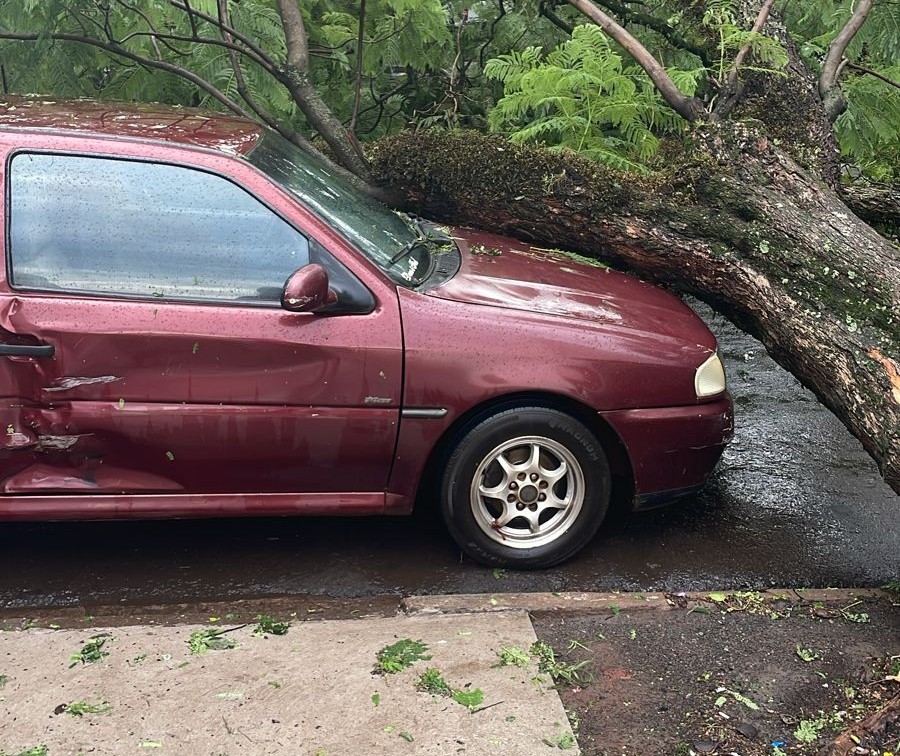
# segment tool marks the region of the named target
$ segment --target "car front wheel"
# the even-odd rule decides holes
[[[526,569],[548,567],[568,559],[588,543],[599,527],[608,509],[610,486],[609,466],[600,442],[581,422],[558,410],[536,407],[504,410],[480,422],[462,437],[449,458],[442,481],[441,500],[444,519],[452,536],[465,553],[482,564]]]

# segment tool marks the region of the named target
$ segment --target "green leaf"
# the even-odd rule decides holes
[[[395,674],[411,666],[417,661],[430,660],[432,656],[427,654],[428,646],[420,640],[416,641],[406,638],[384,647],[376,655],[375,674]]]
[[[484,693],[478,688],[470,690],[458,689],[453,691],[451,695],[454,701],[470,709],[473,709],[483,704],[484,700]]]

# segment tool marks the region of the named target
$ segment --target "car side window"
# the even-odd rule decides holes
[[[10,283],[17,288],[174,299],[278,303],[284,282],[292,272],[309,263],[309,242],[304,236],[248,192],[223,177],[187,167],[119,159],[52,154],[18,153],[12,160],[9,175],[10,211]]]

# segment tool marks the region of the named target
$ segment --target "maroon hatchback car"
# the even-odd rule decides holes
[[[390,210],[359,193],[280,137],[242,119],[169,107],[10,99],[0,105],[5,266],[0,282],[0,519],[65,519],[312,514],[407,514],[418,496],[421,506],[438,506],[461,550],[482,563],[525,568],[552,565],[572,556],[593,537],[616,496],[644,508],[695,490],[713,469],[732,431],[732,408],[712,333],[684,303],[657,287],[506,238],[434,225]]]

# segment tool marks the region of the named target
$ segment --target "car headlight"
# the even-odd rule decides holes
[[[721,361],[717,353],[713,353],[702,365],[697,368],[695,375],[695,391],[698,398],[710,397],[723,392],[726,387],[726,381],[724,369]]]

